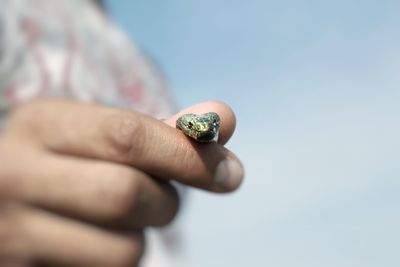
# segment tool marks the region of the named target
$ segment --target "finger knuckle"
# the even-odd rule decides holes
[[[21,107],[17,108],[8,116],[7,120],[7,124],[6,131],[7,132],[11,130],[17,130],[22,127],[21,126],[31,122],[30,121],[32,120],[31,113],[26,106]]]
[[[108,128],[104,131],[108,134],[108,138],[112,146],[111,147],[112,151],[110,153],[115,156],[122,158],[126,160],[132,155],[141,155],[144,150],[144,146],[146,139],[146,128],[144,124],[140,118],[131,114],[131,113],[118,112],[111,115],[105,120],[105,127]]]
[[[42,106],[39,101],[31,101],[33,102],[16,107],[12,112],[8,118],[7,123],[8,121],[8,127],[11,128],[19,128],[25,125],[28,125],[34,123],[37,119],[38,118],[42,118],[41,114],[43,113],[43,109]]]
[[[114,170],[111,174],[104,177],[103,181],[100,186],[99,193],[99,197],[104,204],[103,206],[104,212],[105,217],[109,220],[116,220],[123,219],[130,215],[133,211],[137,205],[138,201],[138,197],[140,189],[140,185],[135,176],[135,172],[127,168],[120,168],[122,169]]]
[[[4,143],[0,140],[0,162],[2,163],[0,167],[0,202],[4,199],[8,199],[17,192],[20,187],[19,181],[21,181],[16,173],[16,169],[14,165],[16,160],[16,154],[10,152],[10,148]],[[15,152],[14,148],[11,149]]]
[[[20,209],[15,205],[8,203],[2,203],[0,206],[0,256],[21,256],[26,253],[25,242],[22,235],[23,231],[21,228],[20,218],[22,215]]]

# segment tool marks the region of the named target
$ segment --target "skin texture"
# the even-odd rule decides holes
[[[178,118],[176,122],[176,128],[180,129],[183,132],[190,137],[199,142],[217,142],[219,134],[220,126],[220,118],[218,114],[213,112],[210,112],[202,115],[186,114]]]
[[[189,186],[213,192],[231,192],[238,188],[243,178],[243,168],[237,157],[223,146],[234,132],[235,117],[231,109],[224,103],[212,101],[193,106],[163,121],[159,121],[140,113],[57,99],[49,99],[29,103],[15,110],[10,116],[4,132],[0,136],[0,266],[76,266],[138,266],[144,249],[144,230],[150,226],[162,226],[172,221],[179,209],[179,196],[170,183],[171,179]],[[200,144],[188,138],[180,131],[174,128],[176,120],[184,114],[191,113],[201,114],[210,111],[219,113],[222,123],[218,143]],[[234,172],[227,172],[227,166],[233,167]]]

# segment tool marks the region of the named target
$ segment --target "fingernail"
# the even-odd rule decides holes
[[[226,191],[226,190],[230,191],[236,189],[240,184],[243,179],[244,174],[244,170],[242,165],[237,159],[227,158],[219,163],[216,169],[215,174],[215,182],[222,190]]]

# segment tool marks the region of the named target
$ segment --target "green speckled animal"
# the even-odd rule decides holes
[[[176,128],[182,130],[185,134],[199,142],[217,142],[220,128],[220,118],[218,114],[213,112],[210,112],[202,115],[186,114],[178,118],[176,122]]]

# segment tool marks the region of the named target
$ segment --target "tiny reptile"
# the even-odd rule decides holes
[[[183,132],[188,136],[199,142],[217,142],[219,134],[220,126],[220,118],[218,114],[213,112],[209,112],[201,115],[191,114],[186,114],[178,118],[176,122],[176,128],[181,130]]]

